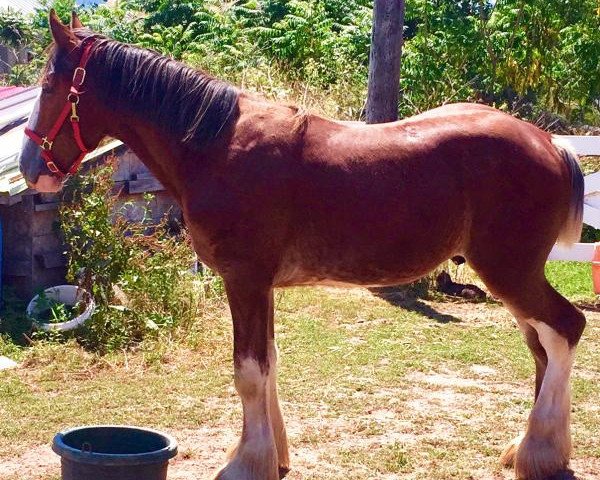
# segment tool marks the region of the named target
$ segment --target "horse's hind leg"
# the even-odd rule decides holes
[[[520,442],[509,445],[501,460],[506,464],[514,463],[516,478],[531,480],[542,480],[564,470],[568,467],[571,450],[570,423],[570,397],[569,380],[576,347],[585,325],[584,315],[549,285],[543,274],[543,260],[539,257],[537,262],[523,256],[520,263],[515,257],[499,263],[496,257],[493,262],[473,260],[473,266],[491,291],[500,298],[517,319],[536,362],[536,400],[529,418],[526,431]]]
[[[545,350],[539,340],[537,331],[526,322],[518,321],[519,326],[523,334],[534,359],[536,372],[535,383],[535,400],[537,401],[548,362],[548,358]],[[516,453],[519,446],[523,438],[523,435],[519,435],[506,447],[501,456],[501,463],[506,467],[513,467]]]

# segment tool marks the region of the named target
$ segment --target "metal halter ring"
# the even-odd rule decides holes
[[[71,92],[70,92],[67,97],[67,101],[68,101],[73,104],[77,105],[79,102],[80,98],[78,94]],[[75,100],[72,99],[74,98]]]
[[[48,161],[47,164],[48,169],[53,173],[58,173],[61,171],[53,161]]]

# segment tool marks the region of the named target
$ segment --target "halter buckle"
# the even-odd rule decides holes
[[[85,80],[86,76],[86,69],[82,67],[77,67],[74,71],[73,75],[72,84],[78,86],[82,86]]]
[[[47,137],[43,137],[40,146],[43,150],[49,151],[51,150],[53,145],[53,141],[48,140],[48,138]]]
[[[62,173],[56,164],[52,161],[48,161],[46,164],[49,171],[53,173]]]

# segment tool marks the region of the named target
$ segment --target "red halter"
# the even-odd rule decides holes
[[[82,41],[83,52],[78,66],[73,73],[72,83],[69,94],[67,96],[67,102],[53,126],[47,135],[43,136],[28,128],[25,129],[25,134],[41,147],[42,151],[41,155],[49,171],[63,179],[75,173],[86,155],[89,151],[82,140],[77,112],[77,106],[79,102],[79,97],[83,93],[80,89],[84,84],[86,76],[86,72],[85,67],[90,57],[94,44],[94,38],[89,38]],[[69,112],[74,139],[80,151],[80,153],[68,171],[64,172],[55,162],[52,152],[53,143],[64,123],[69,115]]]

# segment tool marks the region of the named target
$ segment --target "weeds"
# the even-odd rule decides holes
[[[96,304],[96,311],[90,320],[78,334],[77,338],[86,348],[102,353],[116,351],[137,345],[146,338],[157,338],[162,335],[171,335],[176,328],[188,329],[198,314],[198,302],[203,299],[222,295],[221,281],[209,272],[198,275],[189,270],[195,259],[186,231],[179,226],[173,226],[166,217],[159,225],[152,225],[147,214],[147,203],[141,223],[132,223],[125,220],[123,213],[131,204],[118,208],[113,192],[114,184],[112,180],[113,165],[110,161],[108,165],[75,178],[66,189],[59,215],[61,228],[68,246],[68,280],[81,286],[92,293]]]
[[[202,331],[198,331],[198,319],[202,317],[203,322],[212,315],[212,310],[221,309],[225,290],[221,278],[207,268],[199,267],[186,230],[166,217],[156,226],[151,220],[147,209],[153,197],[146,196],[141,222],[136,223],[128,222],[124,216],[125,211],[132,207],[131,203],[119,206],[112,179],[114,160],[106,165],[71,179],[65,189],[59,213],[59,224],[67,250],[68,267],[67,280],[91,293],[97,306],[93,315],[83,326],[72,332],[33,331],[32,320],[24,314],[25,305],[7,291],[5,305],[0,316],[0,354],[23,357],[21,347],[34,344],[43,350],[48,345],[62,344],[63,349],[71,341],[75,341],[92,353],[104,355],[134,348],[144,351],[157,351],[158,343],[169,345],[186,337],[193,349],[202,343]],[[51,301],[45,301],[43,296],[37,309],[45,323],[67,321],[77,311]]]

